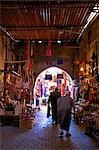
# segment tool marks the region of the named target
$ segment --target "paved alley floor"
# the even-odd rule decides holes
[[[74,120],[72,120],[71,124],[70,131],[72,135],[70,138],[65,137],[65,134],[63,138],[60,138],[59,135],[59,129],[58,125],[52,125],[51,118],[52,117],[47,118],[46,112],[46,106],[45,106],[41,108],[41,109],[36,115],[36,125],[31,129],[21,129],[17,127],[11,126],[4,126],[0,127],[0,150],[99,150],[99,138],[94,137],[90,137],[86,135],[84,130],[80,127],[76,125]]]

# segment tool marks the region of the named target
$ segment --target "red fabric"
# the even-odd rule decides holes
[[[29,46],[28,42],[26,42],[25,49],[25,58],[28,59],[29,55]]]
[[[64,84],[66,87],[67,83],[67,82],[65,78],[64,80]]]
[[[51,41],[48,41],[48,47],[46,51],[46,56],[52,56],[52,52],[51,45]]]
[[[29,73],[33,72],[32,71],[32,61],[30,61],[29,68]]]

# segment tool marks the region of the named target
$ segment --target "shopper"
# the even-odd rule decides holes
[[[61,98],[61,94],[58,90],[58,87],[57,89],[56,87],[54,92],[51,92],[49,99],[50,103],[51,101],[51,105],[52,109],[51,107],[52,111],[52,124],[55,124],[53,123],[57,124],[58,123],[58,119],[57,108],[57,100],[60,96]]]
[[[59,123],[60,131],[60,135],[58,136],[63,136],[64,132],[63,133],[64,129],[66,132],[66,136],[71,136],[71,134],[69,132],[70,125],[71,119],[71,110],[73,106],[74,106],[73,101],[70,97],[70,92],[68,91],[66,91],[66,95],[64,96],[60,96],[62,97],[58,98],[57,103],[58,115]]]
[[[48,119],[50,115],[51,117],[51,106],[50,108],[51,102],[52,92],[51,92],[48,99],[47,112],[47,117]]]

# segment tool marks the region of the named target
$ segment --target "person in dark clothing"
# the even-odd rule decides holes
[[[52,94],[52,93],[51,91],[49,98],[48,99],[47,112],[47,117],[48,119],[50,115],[51,117],[51,111],[49,110],[51,110],[50,106]]]
[[[61,94],[58,90],[58,88],[55,88],[55,91],[51,93],[49,97],[49,101],[51,102],[52,112],[52,123],[58,124],[56,123],[58,123],[58,119],[57,106],[57,100],[60,96],[61,98]]]

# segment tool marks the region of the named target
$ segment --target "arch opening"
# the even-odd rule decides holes
[[[41,105],[46,105],[47,103],[48,98],[50,94],[50,92],[52,92],[56,87],[60,90],[61,94],[61,95],[65,95],[66,90],[68,89],[71,93],[71,97],[72,97],[72,93],[73,81],[71,77],[67,72],[62,69],[58,67],[52,66],[54,67],[50,67],[41,72],[36,79],[34,87],[34,107],[38,106],[38,104],[40,108]]]

